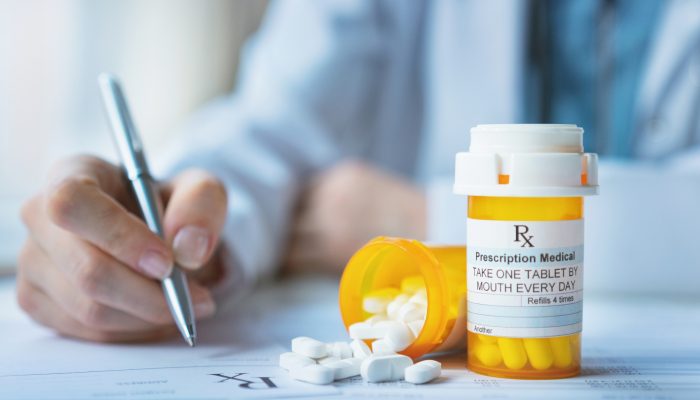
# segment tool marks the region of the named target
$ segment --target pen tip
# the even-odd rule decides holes
[[[197,337],[195,328],[193,324],[187,324],[186,334],[183,336],[190,347],[194,347],[196,344],[196,339]]]

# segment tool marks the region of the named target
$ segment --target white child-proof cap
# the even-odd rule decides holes
[[[479,125],[471,129],[471,142],[469,152],[460,152],[456,156],[454,193],[473,196],[551,197],[568,197],[594,195],[598,193],[597,169],[598,161],[596,153],[583,153],[583,129],[575,125],[563,124],[500,124],[496,125]],[[508,176],[507,183],[498,183],[501,175]]]

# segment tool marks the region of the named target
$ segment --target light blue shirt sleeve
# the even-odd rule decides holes
[[[348,145],[344,142],[363,140],[357,137],[344,137],[342,132],[362,132],[356,125],[361,122],[364,88],[376,69],[375,64],[382,56],[382,42],[375,27],[371,2],[357,1],[333,2],[286,1],[272,3],[259,31],[244,48],[238,90],[231,96],[215,101],[194,117],[162,164],[165,175],[172,175],[186,168],[199,167],[214,173],[226,186],[229,194],[229,211],[222,235],[223,252],[227,266],[225,280],[216,290],[236,295],[253,287],[255,282],[273,274],[286,247],[288,228],[300,188],[311,174],[339,159]]]

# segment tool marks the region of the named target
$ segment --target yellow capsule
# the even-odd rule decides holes
[[[477,340],[471,350],[475,356],[478,360],[482,364],[489,367],[494,367],[499,365],[502,361],[502,356],[500,350],[496,344],[492,344],[480,343]]]
[[[527,338],[522,340],[531,365],[534,369],[542,370],[550,368],[554,361],[554,357],[550,343],[547,338]]]
[[[493,336],[479,334],[475,334],[478,338],[481,341],[486,344],[496,344],[497,342],[497,337]]]
[[[580,349],[581,342],[580,339],[581,338],[580,334],[575,334],[570,336],[569,336],[572,348],[576,349]]]
[[[581,334],[579,333],[580,334],[575,334],[569,337],[570,342],[571,346],[570,347],[573,355],[573,359],[574,363],[578,364],[580,363],[581,347]]]
[[[423,277],[420,275],[413,275],[402,279],[400,287],[402,292],[409,294],[413,294],[422,288],[426,287]]]
[[[554,337],[549,339],[552,349],[554,357],[554,365],[559,368],[562,368],[570,366],[572,362],[572,354],[570,341],[568,336],[562,336],[560,337]]]
[[[500,337],[497,339],[499,348],[500,348],[504,364],[510,369],[521,369],[527,364],[527,355],[521,339]]]

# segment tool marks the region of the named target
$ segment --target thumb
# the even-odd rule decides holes
[[[204,265],[210,258],[219,239],[219,235],[225,220],[227,208],[227,196],[225,188],[219,180],[208,172],[192,169],[184,172],[176,177],[170,184],[165,187],[166,197],[169,197],[165,211],[164,220],[164,227],[166,239],[172,245],[175,261],[184,268],[191,269],[197,269]]]

